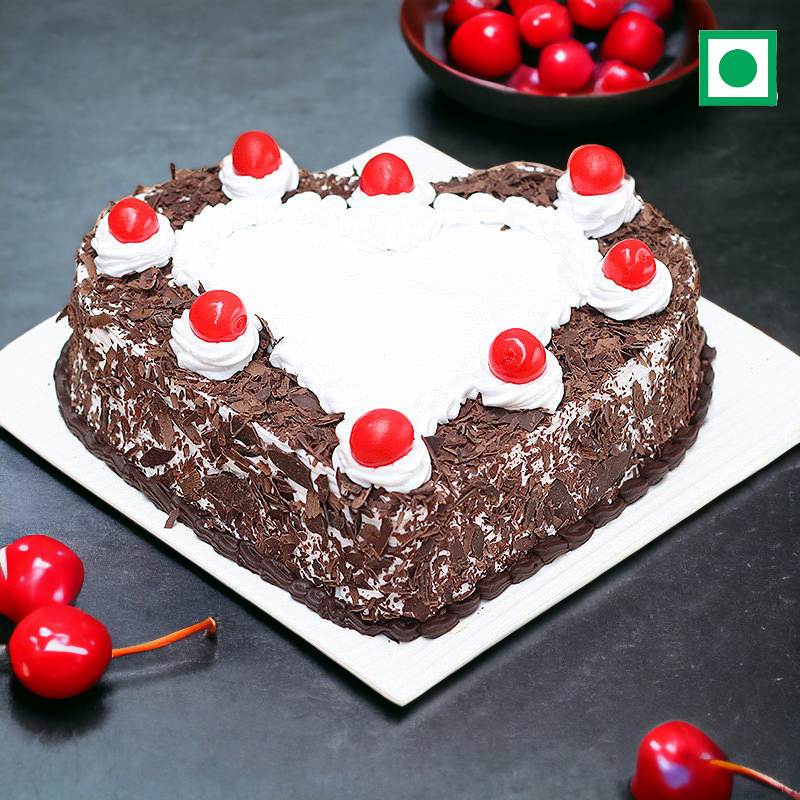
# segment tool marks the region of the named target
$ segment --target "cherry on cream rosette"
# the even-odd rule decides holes
[[[588,287],[588,304],[617,321],[634,320],[663,311],[669,303],[673,286],[671,273],[664,263],[655,258],[650,248],[639,239],[627,239],[615,244],[596,267],[592,269]]]
[[[358,185],[348,200],[348,204],[354,208],[398,208],[412,206],[430,206],[435,198],[435,190],[430,183],[415,179],[409,166],[403,159],[391,153],[385,152],[376,155],[369,159],[361,170]]]
[[[482,401],[485,406],[498,407],[510,410],[525,410],[540,409],[554,414],[564,395],[563,376],[561,367],[554,355],[546,350],[539,338],[525,328],[510,328],[498,334],[491,343],[479,385]]]
[[[613,233],[622,225],[632,220],[642,208],[642,202],[635,193],[635,180],[626,173],[622,159],[615,151],[602,145],[588,144],[576,148],[569,157],[567,170],[556,182],[558,195],[555,201],[555,206],[571,216],[583,229],[587,236],[597,238]]]
[[[170,222],[164,215],[158,213],[145,201],[136,197],[128,197],[119,201],[99,221],[91,245],[97,254],[94,260],[97,272],[115,278],[143,271],[152,267],[162,267],[168,263],[173,253],[175,238]]]
[[[237,139],[230,153],[224,157],[221,163],[219,176],[224,194],[231,199],[281,197],[288,192],[296,190],[299,183],[299,171],[297,165],[288,153],[282,149],[270,135],[262,131],[254,130],[242,133]]]
[[[224,290],[213,290],[201,294],[183,314],[172,325],[170,344],[180,367],[213,380],[226,380],[241,370],[251,361],[259,345],[260,324],[257,318],[249,316],[241,299],[231,292]]]
[[[354,421],[346,415],[344,420],[337,425],[336,432],[340,443],[335,449],[332,456],[333,467],[342,471],[357,484],[365,487],[378,486],[389,491],[408,492],[428,481],[432,472],[430,454],[421,436],[416,433],[410,420],[402,413],[394,409],[378,408],[360,415]]]

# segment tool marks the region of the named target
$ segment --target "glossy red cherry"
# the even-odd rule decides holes
[[[602,93],[612,93],[626,91],[639,88],[647,84],[650,80],[648,74],[630,66],[619,60],[614,60],[602,63],[597,70],[594,85],[594,91]]]
[[[623,10],[628,11],[635,11],[645,15],[656,22],[666,22],[671,16],[674,10],[674,4],[673,0],[636,0],[636,2],[627,3]]]
[[[412,449],[414,438],[413,426],[405,415],[395,410],[382,408],[373,410],[361,416],[352,427],[349,442],[353,458],[363,466],[375,468],[392,464],[408,454]]]
[[[593,30],[605,30],[621,12],[625,0],[567,0],[567,6],[569,13],[576,25]]]
[[[533,94],[542,94],[541,86],[539,76],[538,69],[522,63],[512,74],[508,80],[507,85],[521,92]]]
[[[644,71],[650,71],[658,62],[664,53],[664,31],[660,26],[644,15],[636,12],[625,12],[614,21],[603,42],[600,53],[605,60],[619,59],[632,66]]]
[[[519,19],[520,34],[525,42],[532,47],[542,48],[549,44],[566,40],[572,36],[572,24],[569,14],[564,6],[550,2],[546,2],[530,7]]]
[[[16,623],[38,607],[53,604],[68,604],[75,600],[82,588],[84,577],[84,568],[80,558],[68,547],[50,536],[34,534],[21,537],[0,551],[0,613]]]
[[[729,800],[732,789],[732,774],[740,774],[765,784],[797,800],[800,793],[762,773],[727,761],[725,754],[706,734],[691,724],[681,721],[670,721],[657,726],[646,734],[639,747],[635,772],[630,785],[631,792],[635,800]]]
[[[619,155],[613,149],[594,143],[580,146],[573,150],[568,160],[567,168],[573,188],[579,194],[589,196],[607,194],[612,192],[619,188],[625,176],[625,167]]]
[[[8,650],[12,670],[23,685],[35,694],[52,699],[64,699],[83,693],[91,688],[100,680],[112,658],[158,649],[200,631],[212,637],[217,629],[216,621],[210,617],[198,624],[153,641],[130,647],[113,649],[108,631],[101,622],[79,609],[64,605],[51,605],[38,608],[25,617],[15,628],[9,641]]]
[[[729,773],[710,764],[711,759],[726,760],[726,756],[712,740],[696,727],[681,721],[671,721],[658,726],[646,734],[639,747],[635,772],[631,782],[631,791],[636,800],[729,800],[732,788],[732,777]]]
[[[234,172],[239,175],[250,176],[256,178],[262,178],[278,169],[281,163],[280,148],[274,139],[268,134],[262,131],[252,130],[243,133],[237,138],[232,150],[232,161]]]
[[[501,0],[452,0],[445,13],[443,18],[445,25],[452,28],[456,28],[471,17],[477,15],[483,11],[495,9],[500,4]]]
[[[489,366],[492,373],[499,379],[507,383],[518,384],[528,383],[543,375],[546,365],[546,352],[538,338],[528,331],[520,328],[513,328],[501,332],[492,342],[489,353]]]
[[[370,159],[363,168],[359,180],[359,186],[364,193],[371,196],[380,195],[394,195],[411,192],[414,188],[414,182],[412,174],[406,162],[394,154],[388,153],[380,153]]]
[[[189,311],[190,326],[195,334],[204,341],[217,343],[234,341],[243,334],[246,329],[248,320],[247,313],[243,303],[237,295],[225,290],[210,290],[199,296],[193,303]]]
[[[542,88],[549,93],[569,93],[576,92],[584,88],[591,77],[594,67],[594,63],[588,50],[583,44],[575,40],[569,40],[548,45],[541,51],[538,68]]]
[[[114,238],[123,243],[137,243],[145,241],[153,236],[159,230],[159,221],[153,208],[143,200],[133,197],[129,197],[121,200],[114,205],[110,211],[107,219],[110,232]]]
[[[485,78],[496,78],[511,72],[520,64],[522,57],[517,19],[512,14],[496,11],[485,11],[467,20],[457,29],[450,42],[450,54],[455,64],[461,69],[471,74]]]
[[[46,698],[63,699],[85,692],[99,681],[110,661],[112,653],[111,639],[104,625],[78,608],[62,605],[52,605],[38,608],[23,619],[13,631],[8,647],[12,669],[20,681],[31,691]]]
[[[639,289],[649,284],[656,275],[656,260],[651,250],[643,241],[636,239],[626,239],[614,245],[606,254],[602,263],[602,271],[605,276],[619,286],[631,290]]]

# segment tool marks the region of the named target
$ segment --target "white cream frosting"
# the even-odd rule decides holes
[[[334,450],[332,457],[333,468],[343,471],[353,481],[362,487],[377,486],[394,492],[409,492],[430,480],[432,469],[430,455],[427,447],[420,436],[415,435],[411,450],[403,457],[388,465],[374,468],[364,466],[357,462],[353,456],[349,444],[349,439],[354,423],[361,414],[350,414],[337,425],[336,433],[340,443]]]
[[[172,256],[175,242],[175,235],[168,218],[157,212],[158,230],[146,241],[122,243],[110,232],[107,213],[99,221],[91,244],[97,254],[94,260],[98,272],[111,277],[118,277],[137,272],[141,272],[152,267],[161,267],[167,264]]]
[[[352,207],[372,207],[379,208],[386,212],[392,213],[406,206],[428,206],[432,204],[436,196],[435,188],[429,183],[415,180],[413,189],[409,192],[394,194],[385,194],[369,195],[362,191],[360,186],[356,188],[347,202]]]
[[[224,194],[231,199],[281,197],[286,193],[297,188],[299,181],[299,171],[297,165],[287,152],[279,147],[281,160],[277,169],[261,178],[238,174],[234,171],[232,154],[228,154],[223,158],[219,175]]]
[[[565,211],[582,227],[586,235],[595,238],[601,237],[614,232],[623,224],[631,221],[642,208],[642,202],[635,192],[635,180],[630,176],[626,176],[618,189],[607,194],[597,195],[581,195],[574,190],[568,171],[558,178],[556,185],[558,193],[555,203],[556,207]]]
[[[259,345],[260,322],[254,316],[249,315],[246,329],[237,339],[227,342],[208,342],[197,336],[192,329],[189,318],[189,310],[185,310],[181,316],[173,321],[171,332],[170,345],[176,356],[179,366],[213,380],[223,380],[228,379],[245,367],[251,360]]]
[[[540,376],[532,381],[522,384],[508,383],[501,380],[492,373],[488,365],[488,361],[484,362],[479,390],[484,405],[512,410],[540,409],[554,414],[564,395],[563,374],[559,362],[550,351],[545,351],[546,355],[545,370]]]
[[[668,304],[671,296],[673,285],[671,273],[664,263],[656,259],[656,272],[650,283],[638,289],[633,290],[620,286],[608,278],[603,272],[601,261],[591,269],[588,284],[588,294],[587,303],[607,316],[619,321],[635,320],[664,310]]]
[[[485,402],[516,408],[540,407],[554,411],[563,390],[559,367],[550,353],[546,374],[527,385],[502,384],[487,369],[489,345],[498,332],[513,327],[527,327],[546,346],[554,328],[568,321],[572,309],[586,302],[586,278],[599,261],[598,243],[588,239],[568,214],[514,197],[504,201],[479,193],[467,199],[441,194],[432,207],[407,205],[403,212],[382,211],[368,204],[349,209],[341,198],[303,193],[282,204],[277,198],[237,200],[205,209],[178,232],[172,272],[176,284],[234,291],[254,314],[268,320],[276,341],[269,362],[296,376],[299,383],[314,392],[326,413],[344,413],[335,462],[354,482],[407,492],[430,477],[430,461],[422,437],[433,434],[438,425],[456,416],[464,400],[484,392]],[[364,411],[385,406],[406,414],[414,428],[417,443],[412,453],[390,466],[372,469],[357,465],[349,451],[349,429]],[[405,214],[421,215],[426,224],[404,225]]]

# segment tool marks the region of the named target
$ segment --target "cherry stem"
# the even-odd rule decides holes
[[[741,775],[764,784],[785,794],[795,800],[800,800],[800,792],[792,789],[776,780],[760,772],[744,766],[722,760],[712,759],[708,763],[733,773]]]
[[[196,624],[151,641],[122,648],[116,648],[112,650],[112,658],[116,658],[129,655],[146,652],[162,648],[200,632],[205,632],[208,638],[215,637],[218,626],[216,621],[213,617],[209,617]]]

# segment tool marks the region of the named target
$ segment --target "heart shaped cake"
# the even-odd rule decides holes
[[[638,194],[617,153],[596,144],[574,150],[565,173],[539,164],[512,163],[434,184],[423,182],[397,154],[381,153],[350,178],[302,171],[266,132],[243,133],[218,167],[175,170],[163,184],[141,188],[103,212],[78,249],[74,291],[66,311],[74,331],[55,369],[62,417],[86,447],[168,514],[167,527],[181,520],[220,553],[285,589],[327,619],[363,633],[405,640],[442,635],[476,607],[586,540],[677,465],[697,434],[710,400],[713,356],[697,318],[698,270],[686,238]]]

